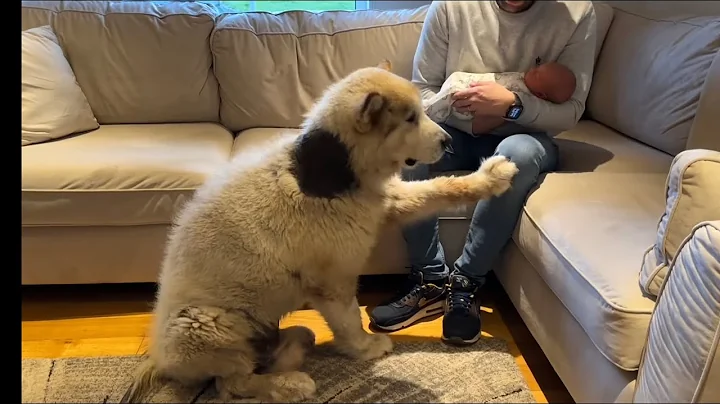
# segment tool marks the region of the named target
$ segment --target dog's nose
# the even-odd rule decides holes
[[[445,151],[445,152],[453,155],[454,151],[452,147],[452,137],[448,134],[447,133],[443,133],[443,137],[441,141],[441,146]]]

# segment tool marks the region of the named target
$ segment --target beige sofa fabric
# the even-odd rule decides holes
[[[46,25],[51,25],[55,12],[59,7],[61,3],[58,1],[22,1],[21,16],[21,30],[25,30]]]
[[[43,18],[46,14],[35,9],[52,11],[51,21],[76,75],[100,124],[135,123],[216,122],[219,118],[218,82],[212,72],[212,57],[209,46],[210,36],[214,28],[215,13],[211,7],[198,2],[180,3],[144,2],[109,2],[99,1],[69,2],[25,2],[23,9],[31,21]]]
[[[639,365],[645,334],[655,302],[644,297],[636,285],[638,259],[655,237],[657,220],[664,208],[662,195],[667,171],[671,162],[670,156],[637,143],[595,122],[582,121],[576,128],[558,135],[561,166],[558,172],[547,174],[529,197],[520,219],[514,240],[524,255],[583,328],[600,352],[610,361],[623,370],[636,370]]]
[[[594,2],[593,6],[596,14],[596,28],[597,32],[596,39],[595,57],[596,63],[599,56],[606,37],[613,20],[614,14],[614,9],[609,5],[602,2]]]
[[[520,250],[516,243],[509,243],[502,254],[494,271],[523,320],[569,392],[577,403],[611,403],[616,401],[626,387],[635,377],[637,372],[622,370],[604,356],[584,328],[549,286],[535,264],[528,261],[526,252]]]
[[[21,51],[21,87],[22,91],[21,120],[22,146],[60,138],[75,133],[96,129],[99,125],[82,90],[78,84],[72,69],[65,56],[56,36],[51,27],[46,25],[29,29],[21,33],[22,40]]]
[[[640,371],[634,401],[642,402],[703,402],[708,403],[720,401],[720,321],[720,220],[709,222],[702,222],[693,228],[686,238],[678,245],[679,253],[670,268],[667,281],[662,287],[657,306],[653,315],[647,339],[647,344]]]
[[[675,157],[666,184],[666,207],[657,227],[656,242],[645,252],[639,278],[640,286],[645,293],[652,296],[657,296],[668,271],[668,267],[676,255],[682,243],[696,224],[706,220],[720,220],[720,159],[720,152],[699,149],[683,151]]]
[[[145,282],[157,282],[166,243],[169,225],[117,226],[65,226],[23,227],[21,248],[22,254],[22,270],[21,281],[23,285],[64,284],[91,284]]]
[[[699,100],[697,114],[692,126],[686,149],[695,149],[699,148],[720,151],[720,135],[718,135],[718,119],[720,119],[720,51],[717,51],[707,76],[704,89]],[[720,6],[720,2],[716,3]]]
[[[200,123],[194,124],[120,125],[102,125],[99,130],[60,141],[29,146],[22,149],[22,226],[121,226],[155,224],[168,224],[179,207],[186,201],[209,174],[228,161],[233,143],[232,134],[218,124]]]
[[[219,19],[212,40],[212,48],[215,59],[215,72],[219,81],[222,100],[221,109],[221,122],[233,132],[255,127],[299,127],[305,112],[329,85],[358,68],[374,65],[386,58],[393,62],[395,72],[407,78],[411,75],[412,61],[427,7],[415,10],[339,12],[332,12],[321,15],[305,12],[291,12],[274,15],[268,13],[223,15]]]
[[[716,16],[690,18],[677,21],[650,18],[620,10],[615,10],[612,27],[607,36],[595,70],[593,85],[588,98],[588,111],[592,118],[618,131],[654,147],[674,155],[684,150],[710,66],[720,46],[720,18]]]

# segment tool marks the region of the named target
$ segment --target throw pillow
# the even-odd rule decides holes
[[[97,129],[99,125],[84,94],[76,80],[74,73],[61,48],[57,37],[50,26],[41,26],[21,32],[22,42],[21,64],[22,100],[22,121],[21,125],[22,137],[21,146],[43,142],[80,132]]]

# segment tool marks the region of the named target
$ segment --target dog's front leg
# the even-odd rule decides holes
[[[313,306],[323,315],[334,335],[334,344],[341,353],[360,360],[369,360],[377,358],[392,351],[393,344],[389,336],[382,334],[370,334],[363,329],[358,302],[354,295],[345,299],[329,298],[325,297],[314,299]]]
[[[476,172],[463,176],[444,176],[422,181],[414,181],[408,182],[397,179],[389,183],[387,189],[386,213],[388,221],[400,224],[406,224],[420,220],[438,213],[442,210],[464,204],[470,204],[482,199],[486,199],[500,195],[509,189],[512,180],[518,170],[516,165],[503,156],[494,156],[485,160]]]

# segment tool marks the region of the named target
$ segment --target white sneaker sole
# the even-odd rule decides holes
[[[445,308],[445,299],[429,304],[419,311],[414,315],[408,319],[402,322],[393,325],[385,326],[380,326],[374,323],[372,325],[382,330],[389,331],[396,331],[407,327],[424,318],[432,316],[444,312]]]
[[[446,337],[443,332],[442,338],[443,341],[453,345],[471,345],[477,342],[481,337],[481,332],[479,332],[476,336],[469,340],[465,340],[458,337],[449,337],[451,338]]]

